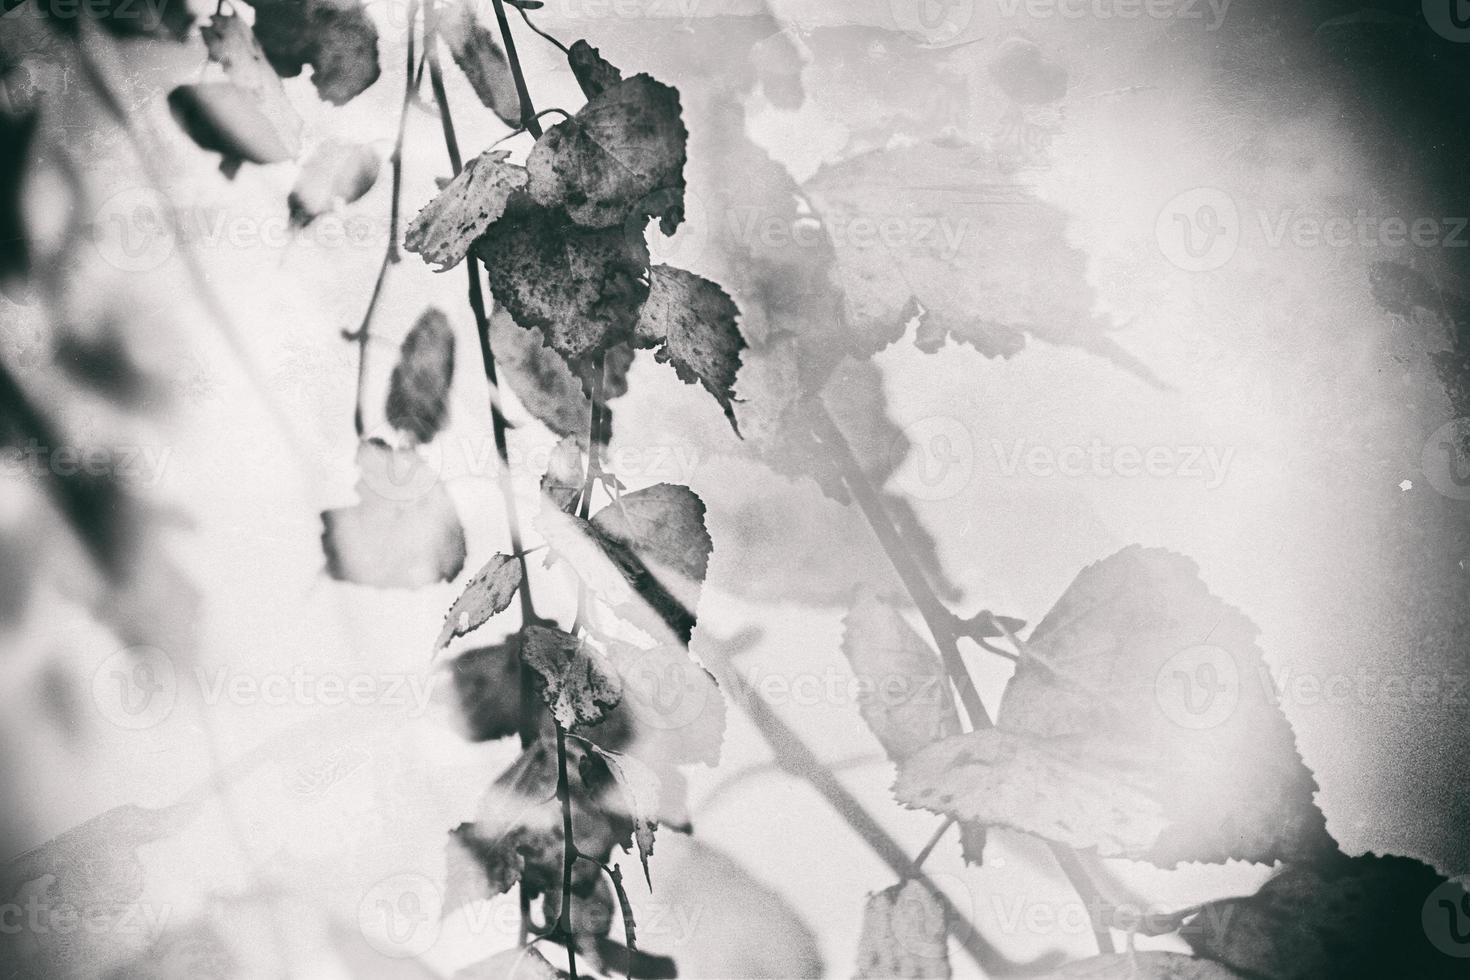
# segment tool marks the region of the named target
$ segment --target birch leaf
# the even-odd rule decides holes
[[[496,615],[508,608],[522,582],[522,569],[520,560],[512,556],[497,554],[473,576],[461,595],[450,608],[442,630],[435,644],[435,651],[442,649],[455,637],[463,636],[483,625]]]
[[[406,250],[420,254],[424,261],[439,266],[435,271],[444,272],[461,262],[475,241],[504,213],[512,193],[525,185],[527,178],[524,168],[507,162],[508,151],[489,150],[467,163],[461,171],[410,223],[405,235],[404,246]]]
[[[211,59],[220,65],[231,82],[254,98],[293,158],[300,151],[300,133],[304,122],[289,101],[279,77],[268,61],[249,25],[236,14],[215,14],[209,24],[202,26],[200,31]]]
[[[739,311],[732,299],[719,285],[692,273],[658,264],[650,269],[650,293],[640,313],[635,341],[640,348],[655,348],[658,362],[671,364],[682,383],[701,384],[713,395],[735,427],[734,387],[746,343],[737,324]]]
[[[420,443],[428,443],[442,428],[448,415],[448,397],[454,369],[454,336],[445,314],[432,307],[422,313],[401,344],[399,361],[392,372],[385,410],[388,422]]]
[[[336,105],[342,105],[359,95],[377,80],[380,74],[377,28],[359,0],[253,0],[256,13],[254,32],[272,66],[282,77],[296,77],[308,63],[313,67],[312,82],[321,98]]]
[[[926,886],[916,881],[907,881],[870,895],[865,906],[854,976],[861,978],[947,978],[951,976],[947,947],[948,930],[944,908]]]
[[[538,673],[544,682],[543,698],[561,728],[568,730],[597,724],[622,698],[617,674],[603,663],[602,656],[586,643],[563,631],[533,624],[524,629],[522,653],[524,662]]]
[[[436,28],[447,45],[455,62],[465,75],[482,104],[491,110],[507,125],[519,128],[521,115],[520,101],[508,61],[497,42],[493,32],[481,24],[475,12],[475,5],[469,0],[459,0],[442,17]]]
[[[569,64],[574,75],[587,98],[592,99],[623,80],[621,72],[601,56],[599,50],[593,47],[584,39],[580,39],[571,45],[567,55]]]
[[[349,204],[363,197],[376,184],[381,168],[381,161],[376,151],[369,145],[329,139],[321,144],[305,161],[287,200],[292,227],[305,227],[319,216],[332,210],[341,204]]]

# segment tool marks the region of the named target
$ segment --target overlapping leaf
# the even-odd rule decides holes
[[[455,658],[449,665],[456,699],[466,739],[476,742],[494,740],[514,734],[519,730],[522,706],[520,682],[520,633],[510,635],[503,643],[470,650]]]
[[[211,59],[220,65],[232,83],[252,96],[293,158],[299,151],[302,120],[290,102],[279,77],[269,63],[250,27],[236,14],[217,14],[200,31]]]
[[[458,0],[443,13],[437,25],[437,31],[445,41],[455,62],[464,73],[482,104],[491,110],[507,125],[520,126],[521,105],[508,60],[496,40],[494,33],[479,22],[475,12],[475,5],[469,0]]]
[[[541,329],[519,327],[503,308],[497,308],[491,319],[491,336],[500,381],[514,392],[522,407],[554,433],[566,437],[585,448],[589,437],[589,421],[592,401],[587,392],[587,372],[578,375],[561,356],[544,344]],[[630,347],[621,345],[606,352],[604,360],[604,399],[615,398],[626,392],[626,373],[634,358]],[[599,434],[604,445],[611,439],[614,409],[605,404]]]
[[[507,162],[508,152],[489,150],[466,163],[461,172],[409,223],[403,245],[408,251],[420,254],[426,262],[439,265],[436,271],[445,272],[462,261],[474,242],[504,213],[512,193],[525,185],[528,177],[524,168]]]
[[[653,852],[661,794],[661,785],[657,773],[650,767],[631,756],[605,750],[595,746],[593,750],[607,765],[617,782],[624,802],[622,812],[632,823],[633,842],[636,847],[647,881],[651,882],[649,870],[649,860]]]
[[[571,363],[630,340],[648,291],[646,276],[650,258],[643,237],[627,235],[621,227],[595,229],[578,226],[558,210],[541,207],[515,196],[506,211],[473,246],[474,253],[484,261],[494,296],[521,326],[541,328],[550,346]]]
[[[295,148],[287,143],[252,95],[230,82],[208,82],[178,86],[169,93],[168,100],[171,112],[180,126],[200,148],[221,154],[221,171],[232,178],[242,161],[262,164],[282,162],[294,156]]]
[[[567,55],[570,68],[587,98],[594,98],[623,80],[621,72],[601,56],[599,50],[593,47],[584,39],[580,39],[571,45]]]
[[[606,663],[602,655],[588,644],[561,630],[532,624],[524,629],[522,635],[522,655],[524,663],[539,674],[543,682],[543,698],[559,725],[568,730],[597,724],[621,699],[622,694],[617,675]]]
[[[313,67],[312,82],[322,99],[340,106],[354,98],[376,81],[380,74],[377,28],[358,0],[252,0],[256,13],[254,32],[272,66],[282,77],[296,77],[308,63]]]
[[[636,75],[601,90],[572,118],[547,130],[532,149],[527,161],[530,194],[543,206],[563,208],[575,223],[590,228],[623,228],[634,218],[659,218],[664,234],[672,234],[683,219],[684,170],[687,133],[681,120],[678,92],[646,75]]]
[[[734,426],[734,387],[745,343],[737,323],[739,311],[734,302],[719,285],[690,272],[658,264],[650,269],[650,290],[636,328],[636,344],[642,348],[655,348],[658,362],[672,364],[680,380],[687,384],[701,384],[715,397]]]
[[[623,496],[593,517],[591,525],[603,547],[628,582],[684,645],[688,644],[695,622],[695,612],[713,545],[704,521],[705,505],[690,488],[673,484],[658,484]]]
[[[1321,859],[1336,850],[1313,799],[1315,782],[1297,754],[1290,726],[1258,680],[1266,669],[1250,620],[1209,593],[1192,562],[1171,552],[1134,546],[1084,570],[1034,632],[1002,701],[997,729],[956,736],[917,754],[902,766],[896,792],[902,802],[968,818],[1013,826],[1081,848],[1096,847],[1102,855],[1142,858],[1168,868],[1182,861],[1221,862],[1233,859],[1263,862]]]

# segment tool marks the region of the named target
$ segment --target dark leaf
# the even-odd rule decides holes
[[[580,39],[572,44],[568,52],[568,61],[574,75],[587,98],[592,99],[622,81],[622,74],[617,68],[601,57],[598,49],[594,48],[584,39]]]
[[[493,740],[515,734],[519,729],[521,707],[519,634],[512,634],[504,643],[468,651],[453,660],[450,665],[454,688],[467,738],[476,742]]]
[[[454,368],[454,335],[444,314],[436,308],[429,308],[422,313],[402,342],[399,361],[392,372],[385,410],[388,422],[420,443],[430,442],[444,425],[448,412],[448,396]]]
[[[650,269],[650,290],[636,328],[636,344],[642,348],[655,348],[658,362],[672,364],[680,380],[687,384],[701,383],[721,405],[732,425],[736,424],[733,403],[735,399],[733,390],[745,344],[737,322],[739,309],[719,285],[688,272],[658,264]]]
[[[851,665],[859,693],[859,710],[889,756],[896,764],[939,740],[962,732],[941,661],[893,607],[866,590],[858,597],[844,622],[843,652]]]
[[[1375,980],[1386,977],[1411,977],[1422,980],[1465,976],[1470,949],[1470,896],[1461,880],[1446,880],[1431,868],[1411,858],[1369,855],[1287,867],[1265,883],[1255,896],[1209,903],[1180,931],[1197,954],[1260,980]]]
[[[318,147],[306,160],[288,197],[288,205],[291,223],[294,227],[305,227],[317,217],[343,204],[350,204],[365,195],[375,184],[381,168],[381,158],[370,145],[329,140]]]
[[[448,612],[444,626],[435,644],[435,651],[442,649],[455,637],[463,636],[485,624],[489,619],[508,608],[522,582],[522,567],[520,559],[498,553],[475,574]]]
[[[672,484],[658,484],[623,496],[594,515],[591,524],[603,547],[628,582],[686,646],[692,634],[699,595],[707,570],[713,543],[705,526],[703,501],[690,488]]]
[[[543,343],[543,333],[539,328],[520,328],[503,307],[498,307],[491,318],[491,338],[500,380],[513,391],[523,408],[555,434],[569,438],[585,449],[588,440],[591,403],[583,380],[562,357]],[[626,390],[626,373],[633,359],[631,347],[620,345],[608,351],[605,358],[605,398],[616,397]],[[611,439],[613,408],[604,405],[603,421],[599,434],[604,445]]]
[[[231,177],[243,161],[261,164],[276,163],[291,159],[294,154],[251,94],[228,81],[177,86],[168,96],[170,110],[182,129],[203,149],[222,154],[221,170]]]
[[[380,441],[368,440],[360,445],[357,460],[361,476],[357,485],[359,504],[324,512],[322,540],[329,574],[335,579],[386,588],[411,588],[454,579],[464,566],[465,550],[464,533],[453,503],[438,476],[413,449],[395,449]]]
[[[272,66],[283,77],[296,77],[308,63],[313,67],[312,82],[322,99],[337,105],[345,104],[372,85],[380,75],[377,28],[358,0],[253,0],[256,11],[254,31]]]
[[[475,13],[475,4],[468,0],[459,0],[444,13],[437,26],[440,36],[444,38],[456,63],[464,73],[482,104],[493,111],[503,122],[512,127],[520,127],[521,111],[520,100],[507,59],[497,43],[494,33],[480,23]]]
[[[29,248],[23,215],[22,192],[30,160],[37,119],[35,112],[16,117],[7,112],[0,112],[0,284],[22,281],[29,273],[30,265]]]
[[[462,261],[476,239],[503,215],[514,191],[525,186],[528,177],[524,168],[507,162],[508,152],[489,150],[467,163],[461,171],[410,223],[405,236],[404,247],[409,251],[421,254],[426,262],[438,265],[437,272],[447,271]]]
[[[560,863],[560,817],[554,805],[557,780],[556,749],[543,740],[534,743],[488,788],[479,805],[476,821],[462,824],[450,832],[447,848],[447,872],[443,910],[446,916],[468,902],[501,894],[520,880],[529,860],[553,856]]]
[[[205,42],[211,60],[221,65],[230,82],[251,95],[293,158],[299,153],[302,121],[289,100],[279,77],[268,61],[249,25],[237,15],[216,13],[208,24],[201,27],[201,36]]]
[[[541,328],[552,348],[573,364],[586,356],[630,340],[649,289],[645,278],[650,258],[643,237],[626,235],[622,228],[586,229],[572,223],[561,212],[514,200],[506,212],[474,245],[475,254],[484,261],[495,300],[504,305],[519,326]]]
[[[854,977],[863,978],[949,978],[951,974],[947,950],[948,930],[945,909],[926,886],[916,881],[907,881],[870,895],[865,906]]]
[[[523,630],[522,658],[525,664],[535,670],[544,682],[543,698],[559,725],[566,730],[597,724],[622,698],[617,674],[605,663],[603,656],[588,644],[561,630],[532,624]]]
[[[625,228],[633,218],[660,218],[664,233],[671,235],[683,219],[683,204],[686,131],[681,120],[678,92],[646,75],[638,75],[609,87],[591,99],[573,118],[548,129],[536,143],[527,160],[530,194],[546,207],[562,207],[575,223],[592,228]]]

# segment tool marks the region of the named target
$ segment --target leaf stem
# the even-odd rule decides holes
[[[957,821],[955,817],[951,816],[944,820],[913,860],[914,868],[920,868],[946,833]]]
[[[402,180],[402,154],[409,111],[417,93],[417,81],[415,77],[415,23],[418,0],[410,0],[407,21],[407,46],[405,86],[393,150],[390,158],[391,178],[390,218],[387,246],[360,326],[353,336],[357,342],[359,355],[354,413],[354,429],[359,440],[365,435],[364,406],[371,324],[382,294],[390,267],[399,262],[398,236]]]
[[[573,868],[577,855],[573,832],[571,804],[567,766],[566,735],[560,723],[555,723],[558,773],[557,794],[561,810],[563,834],[563,857],[561,899],[558,920],[558,928],[566,945],[569,973],[572,980],[577,980],[574,936],[571,923],[572,895],[571,887]]]
[[[539,139],[542,132],[526,83],[505,10],[504,0],[492,0],[495,10],[506,53],[521,106],[522,125],[535,139]]]
[[[848,444],[823,404],[817,399],[814,426],[817,437],[833,450],[845,483],[862,510],[891,563],[904,583],[941,652],[945,667],[974,730],[993,727],[993,721],[986,710],[960,654],[953,625],[954,615],[939,599],[924,576],[918,561],[889,517],[877,491],[856,459]],[[1089,908],[1095,908],[1100,896],[1072,849],[1056,842],[1047,841],[1050,851],[1078,895]],[[1111,953],[1115,949],[1108,926],[1093,921],[1093,930],[1100,952]]]

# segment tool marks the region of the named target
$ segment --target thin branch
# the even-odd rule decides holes
[[[558,928],[566,946],[568,962],[568,971],[572,980],[578,980],[575,955],[575,939],[572,929],[572,893],[571,888],[573,868],[577,854],[573,833],[570,792],[569,787],[565,733],[560,723],[555,724],[558,770],[557,797],[560,803],[563,833],[563,865]]]
[[[405,85],[393,150],[390,159],[392,176],[388,241],[369,301],[359,328],[352,336],[357,341],[359,354],[354,415],[354,428],[359,440],[365,435],[364,408],[369,345],[371,327],[391,266],[399,263],[398,234],[400,217],[402,178],[402,157],[408,116],[417,92],[417,81],[415,77],[415,35],[414,26],[417,10],[417,0],[410,0],[406,30],[407,46]]]
[[[918,868],[922,866],[939,842],[947,832],[957,821],[955,817],[951,816],[944,820],[913,860],[914,867]]]
[[[816,405],[814,429],[819,439],[833,450],[845,483],[862,510],[891,563],[900,576],[940,650],[946,670],[974,730],[993,727],[993,721],[986,710],[958,649],[952,612],[941,602],[924,575],[918,561],[891,520],[877,492],[824,405],[818,399]],[[1098,892],[1077,861],[1076,852],[1062,844],[1048,841],[1049,848],[1061,869],[1085,904],[1097,901]],[[1108,927],[1094,923],[1094,932],[1100,952],[1107,953],[1115,951]],[[997,621],[1007,636],[1015,642],[1012,632]]]
[[[505,11],[504,0],[493,0],[499,28],[502,36],[505,52],[511,68],[521,107],[522,126],[538,140],[542,134],[537,115],[527,88],[523,72]]]
[[[527,10],[522,6],[517,5],[517,10],[529,29],[559,49],[565,54],[569,56],[570,52],[569,48],[555,37],[537,26],[531,19]]]

